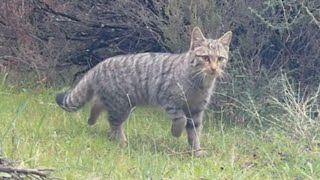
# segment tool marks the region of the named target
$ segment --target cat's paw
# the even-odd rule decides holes
[[[92,126],[96,123],[96,119],[94,119],[91,117],[89,117],[87,123],[88,121],[88,125]]]
[[[127,140],[120,140],[119,142],[119,146],[122,148],[124,148],[128,146],[128,144]]]
[[[199,158],[203,157],[207,157],[209,154],[209,152],[205,150],[201,149],[197,150],[193,152],[194,157],[199,157]]]
[[[180,137],[182,133],[185,128],[186,124],[186,120],[182,119],[179,121],[173,122],[173,123],[171,127],[171,132],[174,137]]]
[[[176,128],[172,127],[171,132],[174,137],[180,137],[182,133],[184,128]]]
[[[118,141],[120,146],[122,147],[126,147],[128,143],[127,140],[127,139],[121,127],[116,129],[111,130],[110,135],[109,133],[109,137],[111,140],[115,140]]]

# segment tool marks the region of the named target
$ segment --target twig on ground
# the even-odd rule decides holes
[[[6,160],[2,157],[0,157],[0,173],[4,173],[10,176],[15,177],[21,178],[26,177],[30,177],[39,179],[43,179],[48,178],[48,174],[51,172],[53,172],[53,169],[26,169],[14,167],[14,165],[10,162]],[[0,178],[1,180],[1,175]]]
[[[34,175],[44,178],[42,177],[47,177],[48,172],[52,172],[54,170],[50,169],[21,169],[8,166],[0,166],[0,172],[2,172],[10,174],[19,174],[30,175]]]

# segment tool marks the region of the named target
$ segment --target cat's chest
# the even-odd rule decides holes
[[[210,99],[209,89],[204,90],[202,89],[194,89],[191,91],[187,93],[186,98],[188,105],[189,106],[202,108],[202,106],[205,106],[208,102],[209,97]]]

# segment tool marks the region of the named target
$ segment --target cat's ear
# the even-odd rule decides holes
[[[202,45],[204,41],[205,43],[206,39],[203,35],[201,31],[198,27],[195,27],[192,32],[191,37],[191,42],[190,49],[193,50],[198,47]]]
[[[218,41],[223,45],[226,47],[229,47],[232,37],[232,33],[233,32],[229,31],[227,32],[221,37],[220,37]]]

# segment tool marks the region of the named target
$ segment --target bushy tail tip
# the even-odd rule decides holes
[[[55,98],[56,102],[61,108],[66,109],[65,106],[64,99],[65,101],[66,93],[58,93]]]

